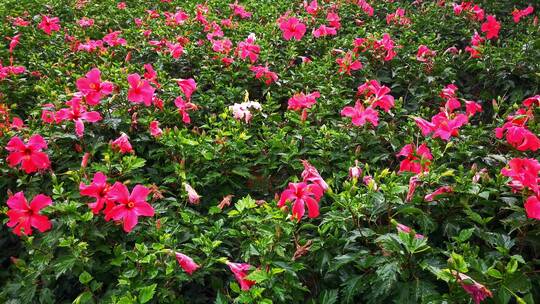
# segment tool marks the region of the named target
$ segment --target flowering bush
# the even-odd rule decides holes
[[[0,29],[4,38],[0,46],[0,239],[0,302],[7,303],[531,303],[540,298],[540,164],[539,159],[540,45],[537,7],[517,1],[379,1],[369,0],[255,1],[196,0],[98,1],[4,1],[0,14]]]

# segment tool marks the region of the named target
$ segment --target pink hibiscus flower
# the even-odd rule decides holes
[[[32,227],[35,228],[41,232],[44,232],[51,229],[52,225],[47,216],[40,214],[40,211],[44,208],[52,204],[51,198],[45,195],[41,194],[36,195],[29,205],[22,191],[13,195],[7,200],[7,204],[10,209],[7,212],[9,219],[7,226],[11,228],[15,227],[13,231],[16,235],[20,236],[21,234],[28,235],[32,235]]]
[[[110,184],[107,183],[107,176],[101,172],[96,172],[94,176],[91,184],[87,185],[81,182],[79,187],[80,195],[85,196],[92,197],[96,199],[94,202],[87,204],[94,214],[99,214],[100,211],[105,207],[104,213],[106,214],[115,206],[113,202],[109,200],[108,195],[110,188]]]
[[[278,75],[274,72],[271,71],[268,66],[252,66],[251,65],[250,70],[255,73],[255,78],[258,79],[262,78],[265,81],[266,85],[270,85],[272,82],[276,82],[278,79]]]
[[[411,228],[405,225],[398,223],[396,223],[396,227],[397,231],[409,234],[410,233],[413,231]],[[415,234],[415,238],[418,239],[424,239],[424,235],[420,234]]]
[[[405,145],[397,155],[398,157],[401,156],[406,158],[401,161],[399,172],[412,172],[418,174],[429,171],[429,166],[433,157],[430,150],[424,142],[423,144],[417,147],[413,144],[409,144]]]
[[[394,107],[394,97],[388,94],[391,90],[388,87],[380,85],[377,80],[371,80],[362,85],[358,87],[358,95],[362,95],[366,98],[365,102],[371,105],[372,108],[381,108],[388,113],[390,109]]]
[[[303,5],[303,6],[307,13],[314,16],[317,15],[318,12],[320,8],[319,8],[317,0],[314,0],[308,3],[308,2],[304,0]]]
[[[59,18],[57,17],[51,17],[43,15],[40,23],[38,26],[38,28],[44,31],[47,35],[51,35],[53,31],[59,31],[60,29]]]
[[[363,67],[362,63],[358,60],[356,59],[356,55],[349,51],[343,57],[339,58],[336,59],[336,62],[339,66],[338,73],[344,73],[348,75],[351,75],[351,71],[362,69]]]
[[[462,273],[457,272],[452,270],[452,273],[456,276],[457,280],[461,286],[471,297],[476,304],[478,304],[482,301],[487,297],[492,297],[492,292],[483,285],[477,282],[470,277]]]
[[[146,107],[152,105],[152,101],[155,90],[150,84],[147,80],[141,79],[141,76],[138,74],[130,74],[127,78],[130,87],[128,91],[128,100],[134,103],[144,103]]]
[[[521,191],[525,187],[531,189],[535,193],[540,193],[540,179],[538,175],[540,171],[540,163],[536,159],[532,158],[514,158],[510,160],[507,167],[501,170],[501,174],[505,176],[509,177],[513,180],[509,184],[513,189],[515,191]]]
[[[301,161],[304,167],[304,169],[301,175],[303,182],[309,182],[317,184],[323,191],[326,191],[329,187],[328,185],[321,176],[316,168],[310,164],[307,160],[303,160]]]
[[[124,46],[128,43],[127,42],[124,38],[119,37],[119,36],[121,33],[121,31],[114,31],[104,36],[102,40],[106,43],[111,47],[119,46],[120,45]]]
[[[84,133],[84,121],[94,123],[100,121],[102,118],[99,112],[93,111],[88,112],[85,107],[81,104],[81,100],[78,96],[65,103],[71,108],[64,108],[59,110],[56,114],[56,119],[59,121],[73,121],[75,124],[75,132],[78,137],[82,137]]]
[[[311,108],[316,102],[316,98],[320,98],[320,92],[316,91],[306,95],[306,94],[302,93],[298,93],[293,95],[288,101],[288,109],[293,109],[291,110],[299,111],[306,108]]]
[[[137,225],[139,216],[145,216],[150,217],[154,216],[154,209],[146,200],[150,190],[142,185],[136,185],[130,194],[127,187],[123,184],[117,181],[108,192],[108,198],[112,201],[118,204],[106,213],[105,219],[108,220],[112,219],[116,221],[121,220],[123,221],[123,228],[126,233],[130,232]]]
[[[256,45],[255,43],[256,37],[254,33],[251,33],[246,39],[238,44],[237,51],[241,59],[245,60],[247,58],[252,62],[250,63],[254,63],[257,61],[260,51],[260,46]]]
[[[423,136],[426,136],[432,133],[432,138],[440,138],[447,141],[453,136],[459,136],[459,130],[462,126],[468,122],[468,117],[464,114],[458,114],[453,117],[445,112],[441,112],[434,116],[433,115],[431,122],[429,122],[421,118],[414,118],[415,122],[422,132]]]
[[[333,36],[337,35],[337,31],[336,28],[332,27],[329,27],[325,25],[321,25],[316,29],[314,29],[312,33],[315,38],[317,38],[329,36]]]
[[[18,137],[12,137],[6,146],[6,150],[10,152],[6,159],[10,167],[14,167],[17,165],[21,164],[21,167],[27,174],[50,168],[50,162],[47,154],[41,151],[47,148],[47,144],[43,137],[36,134],[29,138],[27,145]]]
[[[437,189],[433,192],[425,196],[424,199],[426,202],[430,202],[435,200],[438,196],[448,193],[452,193],[453,192],[453,188],[450,186],[443,186]]]
[[[288,189],[284,190],[281,195],[278,203],[278,207],[283,207],[289,200],[292,204],[292,214],[291,219],[300,221],[304,214],[306,205],[308,210],[308,216],[311,218],[316,218],[319,214],[319,207],[318,203],[323,194],[323,189],[317,184],[308,184],[304,182],[298,183],[289,183]]]
[[[526,211],[527,217],[535,219],[540,220],[540,194],[536,194],[538,195],[533,195],[529,197],[526,201],[524,205]]]
[[[250,264],[242,263],[235,263],[227,261],[226,265],[227,264],[234,275],[236,279],[240,285],[241,289],[245,291],[250,289],[256,282],[254,281],[248,280],[244,278],[249,274],[247,273],[252,266]]]
[[[416,57],[417,61],[424,62],[424,63],[430,61],[432,57],[435,57],[437,52],[433,51],[426,46],[424,45],[420,45],[418,49]]]
[[[174,103],[182,117],[182,121],[187,124],[191,122],[191,119],[189,115],[188,111],[195,110],[197,110],[197,106],[194,104],[190,102],[186,102],[181,96],[179,96],[175,99]]]
[[[363,104],[358,100],[354,107],[346,106],[348,107],[343,108],[341,112],[341,116],[346,116],[352,118],[352,123],[356,126],[363,126],[367,122],[371,123],[374,127],[378,125],[378,112],[374,110],[374,109],[370,107],[364,108]]]
[[[188,200],[190,204],[194,204],[195,205],[199,204],[201,196],[196,192],[194,188],[192,188],[189,184],[185,183],[184,182],[184,187],[188,195]]]
[[[238,16],[243,19],[249,19],[252,15],[252,13],[245,10],[245,8],[241,5],[238,4],[238,0],[237,2],[236,0],[234,4],[229,4],[229,6],[233,11],[233,15]]]
[[[519,23],[521,19],[522,18],[527,16],[533,13],[534,12],[534,8],[532,6],[528,6],[527,8],[521,10],[515,9],[512,12],[513,17],[513,21],[516,23]]]
[[[282,19],[279,23],[279,27],[282,32],[284,40],[290,40],[294,38],[298,41],[300,41],[306,32],[306,28],[305,24],[301,23],[300,20],[294,17],[290,17],[286,18],[280,18]]]
[[[466,113],[468,117],[474,116],[476,113],[481,112],[482,112],[482,107],[479,103],[472,101],[465,101],[466,107]]]
[[[177,80],[177,83],[180,88],[184,94],[187,100],[190,101],[192,96],[193,92],[195,92],[197,88],[197,84],[195,80],[192,78],[188,78],[190,79],[181,79]]]
[[[184,271],[190,275],[192,275],[200,266],[196,263],[195,263],[193,259],[179,252],[175,252],[175,256],[179,265],[181,266]]]
[[[504,135],[508,143],[520,151],[537,151],[540,147],[540,140],[535,134],[530,131],[524,126],[518,125],[511,122],[506,122],[502,128],[496,128],[496,137],[501,139]]]
[[[154,137],[159,137],[161,136],[163,132],[161,128],[159,128],[159,121],[155,120],[151,122],[149,126],[150,134]]]
[[[88,72],[85,77],[79,78],[76,82],[77,89],[83,94],[88,105],[98,105],[103,97],[112,93],[114,86],[111,82],[101,82],[101,73],[98,68],[94,68]]]
[[[111,145],[112,149],[121,152],[122,154],[129,153],[133,153],[134,151],[129,141],[129,137],[124,133],[122,133],[120,137],[119,137],[115,140],[111,142]]]

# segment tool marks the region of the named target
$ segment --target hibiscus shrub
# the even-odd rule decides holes
[[[540,43],[537,7],[520,1],[403,1],[347,0],[337,1],[185,0],[112,1],[3,0],[0,14],[0,145],[0,246],[0,302],[5,303],[531,303],[540,298],[540,178],[539,173]]]

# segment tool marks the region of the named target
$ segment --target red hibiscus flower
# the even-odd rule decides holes
[[[481,29],[482,32],[486,32],[486,38],[489,39],[497,38],[499,34],[501,27],[500,23],[496,20],[495,16],[491,15],[489,15],[486,22],[482,24]]]

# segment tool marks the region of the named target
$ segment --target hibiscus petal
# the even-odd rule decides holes
[[[20,210],[29,210],[29,207],[26,199],[23,192],[21,191],[19,192],[18,192],[12,196],[7,200],[7,204],[11,209]]]
[[[31,226],[37,229],[41,232],[44,232],[52,228],[52,224],[48,218],[47,216],[35,214],[30,217],[30,222]]]
[[[138,222],[138,218],[134,211],[130,210],[126,210],[123,219],[123,228],[125,232],[129,232],[132,231],[135,226],[136,226]]]
[[[311,218],[315,218],[319,216],[319,206],[316,200],[310,197],[308,198],[306,198],[306,202],[308,211],[308,216]]]
[[[31,154],[30,158],[31,162],[35,165],[36,168],[41,169],[46,169],[50,167],[50,161],[47,154],[43,152],[35,152]]]
[[[149,203],[145,202],[137,202],[135,205],[135,207],[133,209],[137,216],[150,216],[148,217],[154,216],[155,212],[154,209]]]
[[[146,202],[146,199],[150,191],[149,189],[141,185],[136,185],[132,191],[132,192],[129,198],[131,201],[139,203]]]
[[[25,157],[25,154],[22,152],[11,152],[6,159],[9,165],[9,166],[13,167],[17,165],[23,161]]]
[[[96,122],[101,120],[102,118],[99,112],[93,111],[90,112],[82,113],[81,118],[89,122]]]
[[[45,149],[47,148],[47,144],[45,140],[42,136],[36,134],[29,138],[28,144],[32,149],[37,150]]]
[[[129,200],[130,196],[129,192],[126,186],[123,184],[119,182],[115,182],[111,189],[108,193],[108,198],[115,202],[118,202],[123,204],[127,204]]]
[[[42,209],[47,206],[52,205],[52,201],[51,198],[43,194],[37,194],[33,199],[30,204],[30,207],[34,213],[37,213]]]
[[[6,146],[6,150],[11,151],[24,151],[26,148],[26,146],[22,140],[18,137],[12,137]]]

